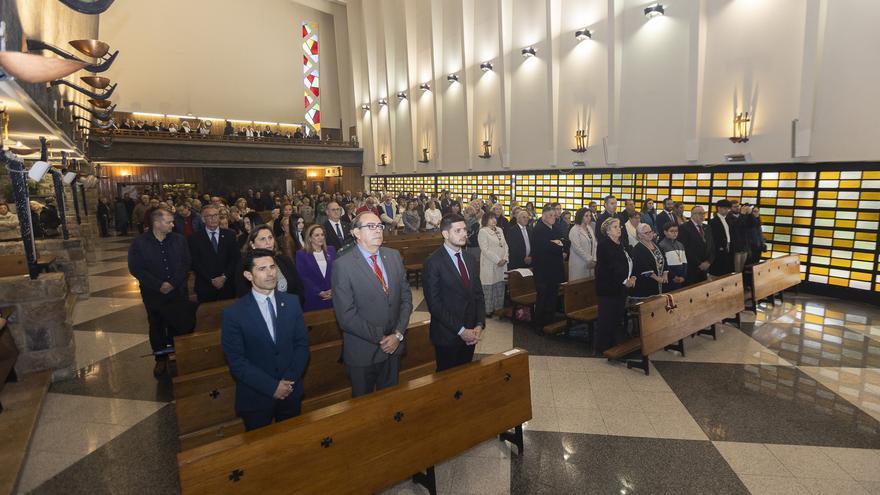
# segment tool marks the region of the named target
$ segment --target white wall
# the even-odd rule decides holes
[[[337,17],[342,19],[344,33],[336,33],[334,15],[286,0],[262,0],[258,2],[245,2],[238,0],[117,0],[111,9],[100,16],[100,37],[121,53],[106,75],[120,84],[114,99],[120,110],[203,116],[275,122],[304,122],[301,22],[314,20],[318,22],[320,44],[321,121],[324,126],[338,128],[342,118],[345,126],[354,124],[351,83],[350,60],[346,54],[344,69],[337,68],[337,43],[342,43],[341,50],[348,50],[348,27],[344,8],[336,7]]]
[[[386,58],[404,63],[409,53],[417,52],[419,80],[408,80],[409,94],[418,97],[416,119],[390,95],[388,107],[379,118],[357,111],[357,119],[395,120],[395,134],[379,133],[385,147],[396,146],[390,167],[376,167],[371,133],[362,134],[366,174],[453,172],[569,168],[573,160],[586,160],[590,167],[719,164],[726,153],[750,153],[755,163],[859,160],[880,160],[880,123],[875,115],[880,105],[880,32],[875,28],[880,19],[874,0],[664,0],[668,15],[648,20],[643,14],[647,0],[408,0],[399,8],[400,0],[351,0],[348,4],[349,22],[368,23],[360,28],[372,33],[375,41],[365,45],[352,67],[353,77],[371,86],[384,85]],[[738,111],[754,112],[753,133],[748,144],[730,143],[735,101]],[[589,117],[590,149],[585,154],[571,153],[578,121]],[[496,155],[488,161],[475,158],[488,128]],[[433,161],[426,165],[412,163],[423,141],[429,142]],[[573,32],[582,26],[594,30],[594,39],[576,43]],[[797,158],[792,158],[792,120],[799,119]],[[406,16],[417,20],[418,34],[406,38]],[[520,49],[533,44],[539,52],[535,59],[522,59]],[[491,58],[497,70],[483,75],[479,70],[479,62]],[[378,95],[359,92],[357,106],[371,99],[374,108]],[[417,84],[432,79],[432,91],[419,96]],[[446,84],[446,73],[457,71],[463,84]],[[380,29],[369,19],[381,15]],[[611,145],[607,155],[602,141]],[[414,131],[419,140],[408,138]]]

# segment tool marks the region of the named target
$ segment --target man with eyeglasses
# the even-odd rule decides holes
[[[192,269],[196,276],[195,285],[195,290],[199,303],[214,301],[233,298],[235,294],[234,287],[234,273],[240,257],[236,236],[234,232],[220,227],[220,211],[215,205],[207,205],[202,210],[202,217],[205,227],[194,233],[188,238],[190,251],[192,258]]]
[[[326,241],[328,245],[333,245],[338,253],[344,244],[351,238],[350,230],[350,226],[343,218],[343,209],[338,202],[330,202],[327,206],[327,215],[328,219],[324,221],[323,225],[326,236]]]
[[[335,314],[343,336],[343,360],[347,368],[352,385],[352,396],[357,397],[398,384],[400,357],[405,346],[405,335],[412,309],[412,297],[401,255],[398,251],[382,247],[384,226],[378,215],[368,212],[358,214],[352,225],[351,234],[356,238],[356,248],[335,260],[332,273],[332,289]]]

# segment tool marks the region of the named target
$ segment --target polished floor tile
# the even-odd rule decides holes
[[[74,330],[87,331],[98,331],[110,333],[116,332],[127,333],[134,333],[148,335],[149,329],[146,311],[141,301],[134,301],[123,309],[118,310],[74,325]],[[126,299],[125,301],[133,301]]]
[[[562,335],[548,335],[538,334],[529,323],[515,321],[513,325],[513,347],[521,348],[527,350],[530,354],[552,356],[589,357],[594,354],[585,339],[569,337]]]
[[[89,299],[78,301],[74,308],[72,320],[75,326],[85,322],[123,310],[135,306],[142,305],[142,301],[125,298],[102,297],[90,297]]]
[[[844,327],[805,322],[801,322],[781,324],[774,322],[757,326],[750,330],[746,326],[744,329],[752,338],[792,364],[809,366],[880,367],[880,342]]]
[[[125,298],[141,300],[140,284],[135,279],[130,278],[126,283],[115,287],[111,287],[100,290],[91,289],[91,297],[104,297]]]
[[[513,348],[513,325],[507,320],[486,319],[486,324],[481,341],[477,345],[476,352],[482,354],[493,354],[503,352]]]
[[[16,493],[21,494],[29,493],[47,480],[60,473],[81,459],[83,455],[60,452],[40,451],[31,448],[25,463],[21,471]]]
[[[670,351],[659,351],[649,357],[654,360],[682,362],[702,362],[717,363],[769,365],[791,365],[789,363],[735,327],[727,325],[717,325],[717,340],[713,340],[710,336],[700,335],[690,338],[684,339],[685,351],[684,358],[678,352]]]
[[[711,443],[707,441],[696,441],[604,436],[583,434],[529,431],[525,433],[525,455],[511,457],[511,494],[627,494],[631,493],[696,494],[747,494],[747,490]]]
[[[107,272],[114,272],[118,276],[130,276],[127,267],[128,266],[127,261],[102,261],[87,265],[90,276],[91,275],[109,276]],[[126,269],[124,273],[119,273],[122,269]]]
[[[79,395],[163,402],[169,402],[173,399],[171,379],[167,375],[158,380],[153,377],[152,372],[154,364],[149,343],[145,342],[120,352],[77,371],[73,379],[54,383],[50,387],[50,392]]]
[[[812,367],[802,366],[798,368],[819,382],[833,392],[876,419],[880,421],[880,369],[872,368],[858,368]]]
[[[854,407],[809,376],[790,367],[695,363],[656,362],[657,369],[696,421],[711,440],[817,446],[880,448],[880,422]]]
[[[133,334],[113,332],[81,331],[76,330],[74,334],[76,357],[76,369],[81,369],[124,350],[147,341],[148,337],[142,334]]]
[[[117,276],[90,275],[88,276],[90,293],[94,294],[96,292],[111,288],[117,288],[133,282],[135,280],[130,276],[127,277]]]
[[[180,492],[177,474],[176,455],[178,447],[173,407],[164,407],[155,413],[103,445],[38,487],[31,493],[39,495],[72,494],[171,494]]]

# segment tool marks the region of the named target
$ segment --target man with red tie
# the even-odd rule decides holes
[[[686,222],[679,227],[680,232],[678,239],[685,247],[685,254],[688,261],[685,285],[690,285],[707,280],[707,273],[713,261],[713,254],[711,230],[705,224],[705,210],[700,206],[696,206],[691,211],[690,221]]]
[[[423,270],[424,294],[431,315],[430,338],[435,347],[437,372],[471,362],[473,358],[475,348],[481,337],[485,324],[484,296],[480,279],[478,262],[468,253],[462,249],[467,243],[467,227],[463,216],[452,213],[443,216],[439,227],[444,240],[443,245],[430,255],[425,262]]]
[[[358,215],[352,224],[351,233],[357,240],[356,247],[335,260],[332,269],[332,289],[335,314],[343,336],[343,359],[351,380],[353,398],[398,384],[399,362],[405,346],[406,331],[412,310],[412,297],[401,255],[398,251],[382,247],[384,226],[378,215],[366,211]]]

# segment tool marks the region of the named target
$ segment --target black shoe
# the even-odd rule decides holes
[[[162,376],[167,373],[167,361],[163,360],[159,361],[156,361],[153,372],[154,377],[158,379]]]

